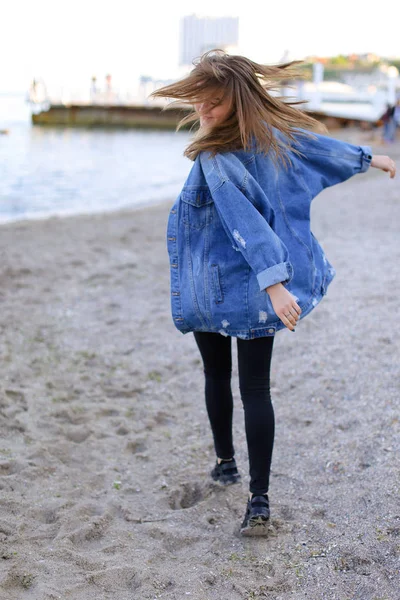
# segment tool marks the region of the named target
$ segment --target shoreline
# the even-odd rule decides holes
[[[36,217],[32,215],[24,216],[20,218],[3,221],[0,220],[0,227],[22,222],[27,224],[30,222],[43,221],[51,219],[61,219],[77,217],[85,217],[95,215],[105,215],[123,212],[127,213],[142,209],[158,206],[171,201],[172,200],[166,197],[163,199],[158,199],[143,201],[131,206],[124,206],[117,208],[110,207],[105,209],[101,208],[92,212],[81,212],[65,214],[55,214],[43,215]],[[380,153],[385,154],[390,151],[390,147],[380,145],[380,129],[375,131],[364,131],[358,128],[352,127],[339,130],[334,130],[328,134],[332,137],[356,144],[365,145],[373,145]],[[182,179],[182,186],[185,180]]]
[[[36,217],[31,216],[22,217],[17,219],[5,221],[0,221],[0,227],[16,224],[22,224],[29,225],[30,223],[50,221],[54,220],[55,221],[73,218],[89,218],[93,216],[100,216],[117,215],[120,213],[124,213],[129,214],[138,210],[143,210],[149,208],[161,206],[173,202],[172,198],[163,198],[165,199],[158,200],[144,201],[134,205],[116,208],[110,208],[109,210],[102,208],[97,211],[62,214],[55,214],[43,215]]]

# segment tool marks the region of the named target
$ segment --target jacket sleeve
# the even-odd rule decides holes
[[[286,247],[270,226],[266,220],[242,191],[232,181],[228,180],[211,191],[215,207],[226,232],[234,247],[240,251],[257,277],[258,283],[261,291],[270,286],[280,282],[287,285],[293,277],[293,267],[289,260],[289,254]]]
[[[372,159],[372,149],[368,146],[358,146],[319,134],[313,133],[315,139],[302,136],[297,137],[298,143],[293,147],[302,152],[303,156],[295,155],[295,160],[300,167],[301,175],[313,198],[325,188],[347,180],[354,175],[368,170]]]

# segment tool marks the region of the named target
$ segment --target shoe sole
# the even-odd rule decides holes
[[[264,536],[268,534],[269,524],[269,519],[266,520],[264,517],[260,516],[249,520],[248,524],[240,529],[240,534],[246,536]]]

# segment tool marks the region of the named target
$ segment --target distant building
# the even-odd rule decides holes
[[[228,51],[238,46],[239,21],[238,17],[199,17],[194,14],[184,17],[181,21],[179,67],[186,67],[192,65],[193,59],[214,48],[220,48]]]

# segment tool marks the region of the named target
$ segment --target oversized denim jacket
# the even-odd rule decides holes
[[[318,134],[312,138],[296,135],[296,146],[303,156],[290,152],[291,166],[277,169],[269,155],[241,150],[217,154],[213,159],[208,151],[200,153],[196,158],[182,190],[169,213],[167,229],[167,246],[170,262],[170,285],[172,317],[176,328],[184,334],[193,331],[207,331],[247,339],[272,335],[285,327],[274,311],[265,288],[281,281],[295,297],[302,311],[301,318],[309,314],[326,293],[335,271],[310,229],[310,203],[323,189],[345,181],[355,174],[365,172],[370,165],[372,154],[369,146],[358,146]],[[282,135],[274,129],[274,135]]]

